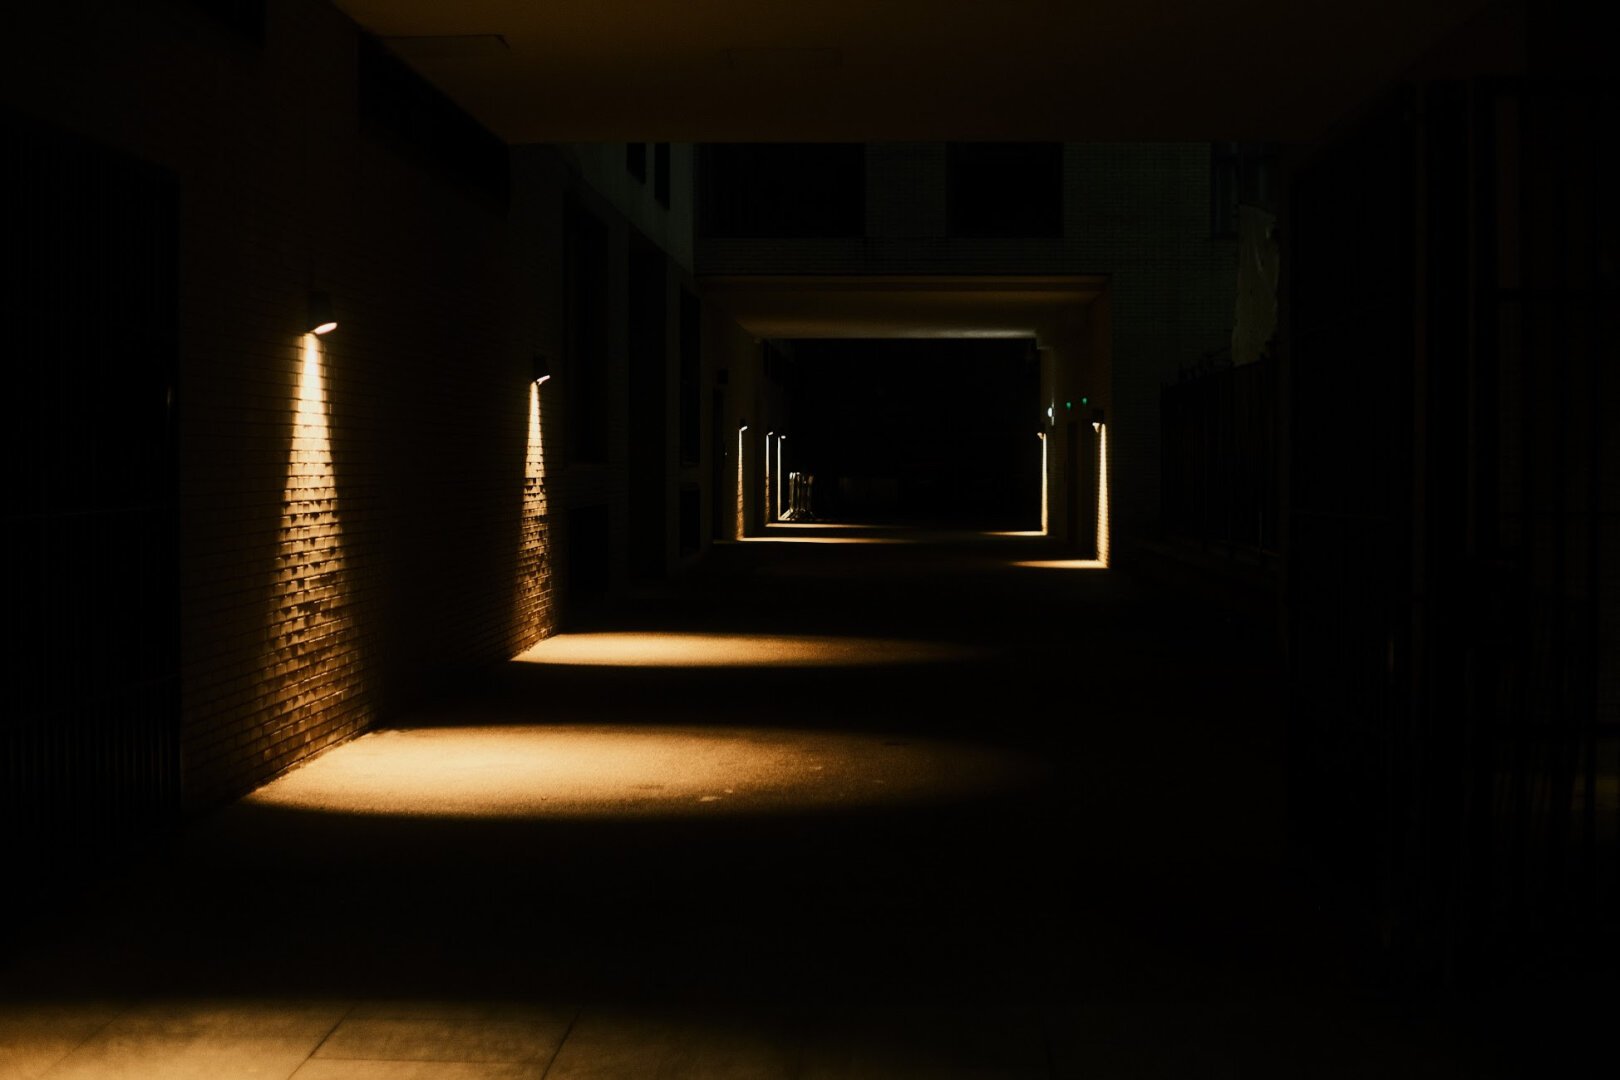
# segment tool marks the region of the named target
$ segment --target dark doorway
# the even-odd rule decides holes
[[[4,299],[9,361],[9,459],[13,489],[5,524],[12,560],[4,671],[10,700],[0,727],[0,838],[14,881],[47,880],[86,866],[84,858],[171,817],[177,809],[179,776],[180,593],[178,572],[177,309],[178,185],[170,174],[97,145],[0,113],[0,183],[7,215]]]
[[[730,444],[725,431],[725,391],[718,387],[712,391],[710,445],[711,475],[711,537],[717,539],[729,535],[731,515],[735,515],[735,480],[728,475],[731,459]]]
[[[701,489],[695,485],[683,485],[679,497],[679,555],[684,559],[696,554],[700,550],[702,541],[701,528]]]
[[[1033,435],[1029,419],[1039,396],[1039,372],[1027,340],[804,340],[794,341],[785,383],[793,407],[792,468],[815,476],[816,515],[855,520],[889,520],[973,527],[1031,529],[1039,526],[1040,443]]]
[[[575,617],[607,594],[611,585],[611,548],[610,509],[606,504],[575,507],[568,514],[568,570],[567,575],[570,618]]]

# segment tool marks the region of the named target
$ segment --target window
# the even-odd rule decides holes
[[[1217,239],[1235,239],[1237,235],[1238,180],[1240,165],[1239,144],[1227,142],[1211,143],[1210,176],[1210,237]]]
[[[1236,239],[1238,231],[1238,207],[1245,204],[1275,213],[1275,147],[1271,144],[1223,142],[1211,144],[1210,171],[1210,233],[1214,239]]]
[[[1062,233],[1062,143],[965,143],[950,145],[947,150],[947,185],[948,231],[951,236],[1003,238],[1061,237]]]
[[[564,247],[565,269],[565,327],[567,358],[566,384],[570,391],[569,444],[574,460],[599,462],[607,460],[609,407],[608,385],[609,275],[609,229],[574,196],[568,199]]]
[[[654,196],[659,205],[666,209],[670,207],[671,167],[670,144],[666,142],[654,143],[654,154],[653,177]]]
[[[704,235],[731,238],[859,237],[865,233],[865,149],[861,144],[782,144],[706,144],[699,151],[700,208]]]
[[[646,178],[647,161],[646,144],[641,142],[626,143],[626,169],[637,182],[644,182]]]
[[[680,460],[683,465],[699,465],[701,449],[701,307],[697,295],[683,289],[680,298],[678,371],[679,375],[679,430]]]

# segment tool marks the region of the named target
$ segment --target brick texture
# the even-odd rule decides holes
[[[554,626],[546,492],[537,470],[556,457],[552,395],[537,426],[528,381],[532,352],[557,348],[560,211],[566,171],[554,162],[525,162],[528,182],[506,211],[366,132],[357,111],[356,27],[320,0],[273,0],[262,46],[232,33],[197,8],[70,0],[15,15],[26,24],[6,41],[0,88],[17,110],[171,170],[180,184],[181,754],[185,801],[200,807],[244,791],[392,713],[466,669],[507,658]],[[331,294],[340,327],[317,342],[302,335],[307,293],[315,287]]]

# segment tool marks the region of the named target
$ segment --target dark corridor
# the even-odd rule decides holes
[[[623,608],[542,645],[400,726],[366,735],[219,814],[57,919],[8,970],[7,990],[38,1023],[19,1060],[84,1031],[75,1060],[87,1068],[115,1052],[253,1055],[328,1076],[384,1056],[523,1063],[546,1076],[950,1077],[1231,1076],[1511,1076],[1553,1042],[1570,1063],[1605,1026],[1587,989],[1561,983],[1488,988],[1458,1013],[1416,1014],[1360,988],[1364,956],[1338,936],[1287,866],[1280,676],[1263,631],[1108,571],[1070,568],[1045,539],[882,528],[774,529],[776,543],[727,546],[679,595]],[[352,917],[311,922],[292,940],[259,931],[316,900]]]

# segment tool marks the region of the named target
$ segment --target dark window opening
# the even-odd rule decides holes
[[[654,143],[653,178],[654,196],[659,205],[666,209],[670,208],[671,172],[671,148],[669,142]]]
[[[697,553],[701,546],[701,489],[694,485],[685,485],[679,491],[679,555],[684,559]]]
[[[1211,144],[1210,169],[1210,231],[1213,239],[1236,239],[1238,232],[1238,206],[1248,205],[1274,213],[1276,208],[1275,171],[1276,148],[1270,144],[1222,142]]]
[[[642,142],[626,143],[626,169],[637,182],[644,182],[646,178],[647,164],[646,144]]]
[[[599,462],[607,460],[609,408],[608,382],[609,282],[609,229],[575,197],[570,197],[567,208],[564,246],[565,276],[567,379],[571,407],[569,411],[570,452],[576,461]]]
[[[696,294],[683,290],[681,294],[679,320],[679,425],[680,459],[682,465],[696,465],[700,463],[701,447],[701,306]]]
[[[708,236],[735,238],[826,238],[863,236],[865,225],[865,150],[862,144],[782,144],[705,144],[699,151],[700,201],[703,233]]]
[[[570,603],[575,605],[602,597],[610,591],[612,577],[611,534],[611,517],[609,507],[604,504],[572,508],[568,515],[568,590]]]
[[[1062,143],[966,143],[947,147],[947,186],[948,230],[951,236],[997,238],[1061,237],[1062,231]]]
[[[1213,239],[1235,239],[1237,235],[1239,154],[1237,143],[1212,143],[1211,148],[1210,187],[1210,232]]]

